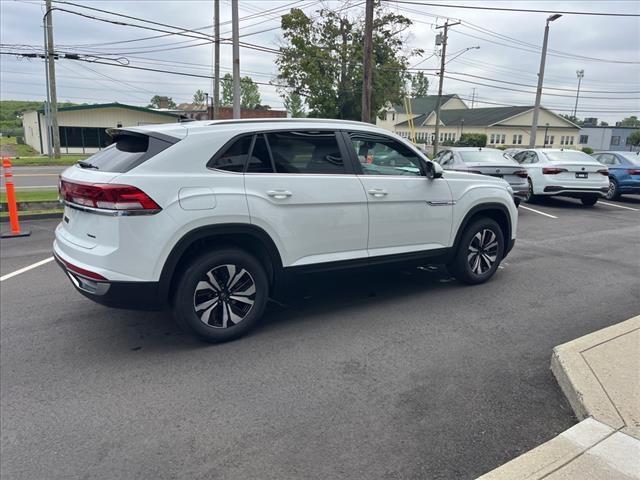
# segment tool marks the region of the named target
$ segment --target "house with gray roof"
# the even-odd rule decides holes
[[[444,95],[441,102],[439,137],[440,144],[456,142],[462,133],[474,133],[487,134],[487,146],[528,147],[533,114],[533,106],[520,106],[469,108],[457,95]],[[425,148],[429,147],[433,142],[435,131],[435,109],[437,96],[430,96],[411,99],[408,112],[404,105],[389,105],[378,113],[377,125],[413,140]],[[563,148],[578,148],[578,140],[580,127],[549,110],[541,106],[539,117],[536,147]]]

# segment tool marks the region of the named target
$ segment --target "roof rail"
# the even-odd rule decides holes
[[[350,120],[313,118],[248,118],[246,119],[219,120],[215,120],[207,124],[208,126],[223,124],[227,125],[229,124],[252,123],[329,123],[346,124],[361,125],[376,126],[368,123]]]

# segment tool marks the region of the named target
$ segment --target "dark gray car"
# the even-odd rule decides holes
[[[502,178],[510,184],[516,196],[520,199],[526,197],[528,190],[527,171],[508,154],[498,149],[479,147],[446,147],[433,158],[446,170],[453,170],[492,176]]]

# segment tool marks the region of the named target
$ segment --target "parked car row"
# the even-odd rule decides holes
[[[640,155],[632,152],[599,152],[591,156],[577,150],[553,149],[510,149],[506,151],[482,147],[446,147],[433,158],[445,169],[501,177],[509,183],[518,197],[527,202],[533,202],[544,196],[562,196],[579,198],[585,206],[594,206],[600,198],[615,199],[626,193],[640,193]]]

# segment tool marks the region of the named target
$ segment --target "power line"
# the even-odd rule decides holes
[[[553,14],[572,15],[604,16],[623,17],[640,17],[640,14],[615,13],[605,12],[564,11],[552,10],[529,9],[525,9],[501,7],[485,7],[454,4],[449,4],[429,3],[420,1],[408,0],[392,0],[396,3],[409,4],[424,6],[467,9],[480,10],[519,12]],[[391,0],[382,0],[389,3]]]

